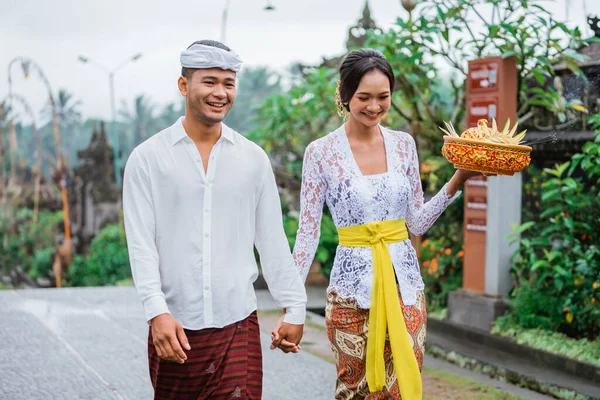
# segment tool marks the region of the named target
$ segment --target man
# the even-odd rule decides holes
[[[274,298],[284,310],[283,322],[278,324],[273,334],[279,347],[286,352],[298,352],[305,316],[306,295],[302,281],[294,265],[283,229],[280,202],[274,177],[268,157],[262,149],[222,123],[233,104],[236,94],[236,75],[243,61],[226,46],[216,41],[198,41],[181,53],[182,76],[178,80],[179,90],[186,99],[186,114],[170,127],[158,133],[134,149],[127,162],[124,179],[123,200],[126,233],[133,277],[150,325],[148,347],[150,375],[156,399],[260,399],[262,390],[262,358],[253,284],[258,272],[254,256],[254,244],[259,252],[262,270]]]

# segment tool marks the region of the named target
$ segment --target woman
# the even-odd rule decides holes
[[[306,149],[303,167],[299,229],[294,250],[294,260],[305,280],[318,246],[323,205],[327,202],[340,237],[328,290],[326,313],[327,330],[337,365],[336,399],[388,399],[420,400],[422,396],[420,371],[422,367],[425,338],[426,314],[422,280],[415,251],[408,237],[408,231],[421,236],[459,194],[459,188],[468,178],[479,174],[458,169],[451,180],[429,202],[424,203],[415,142],[409,134],[390,130],[380,125],[380,121],[390,108],[395,79],[391,66],[382,54],[372,49],[362,49],[348,54],[340,67],[340,80],[336,94],[339,110],[348,116],[347,122],[326,136],[311,143]]]

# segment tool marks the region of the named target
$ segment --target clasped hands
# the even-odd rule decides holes
[[[277,348],[281,349],[285,353],[297,353],[301,350],[301,346],[299,344],[302,338],[304,325],[295,325],[284,322],[285,312],[280,318],[271,333],[271,338],[272,342],[269,349],[273,350]]]
[[[181,324],[171,315],[167,313],[153,318],[151,322],[151,329],[153,341],[157,354],[161,359],[177,363],[182,364],[187,360],[187,356],[184,350],[191,350],[187,337]],[[285,313],[278,321],[271,334],[271,338],[272,342],[270,346],[272,350],[279,348],[285,353],[297,353],[302,349],[299,344],[303,334],[303,325],[299,325],[289,324],[284,322]]]

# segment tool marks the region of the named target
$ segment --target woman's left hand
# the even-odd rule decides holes
[[[452,196],[457,193],[465,182],[470,178],[483,175],[481,172],[477,172],[468,170],[461,169],[457,169],[455,173],[451,179],[448,184],[447,191],[450,196]],[[489,176],[496,176],[494,175],[486,175]]]
[[[455,173],[455,175],[459,181],[463,183],[465,182],[470,178],[483,175],[481,172],[472,171],[468,170],[461,169],[457,169]]]

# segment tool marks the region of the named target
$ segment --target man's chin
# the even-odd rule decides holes
[[[208,125],[213,125],[221,123],[225,118],[227,114],[227,112],[222,113],[224,114],[210,113],[211,114],[204,113],[194,112],[195,117],[200,121],[205,124]]]

